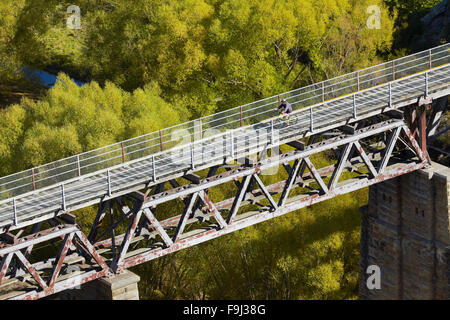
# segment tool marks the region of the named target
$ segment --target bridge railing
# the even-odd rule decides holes
[[[42,215],[88,202],[133,187],[141,183],[164,181],[173,176],[200,167],[205,168],[213,164],[222,163],[224,158],[237,159],[263,150],[269,145],[276,145],[281,141],[286,141],[308,132],[315,132],[339,125],[353,118],[363,118],[370,113],[379,112],[391,104],[397,104],[426,94],[429,89],[431,94],[439,91],[447,92],[450,81],[450,63],[446,65],[416,74],[385,84],[370,88],[295,111],[289,119],[289,124],[281,117],[270,118],[258,123],[204,137],[200,140],[188,144],[184,144],[137,159],[85,175],[80,179],[76,177],[44,188],[41,193],[31,193],[0,201],[0,227],[10,224],[24,223]],[[293,106],[297,108],[297,102],[293,102]]]
[[[47,164],[21,172],[0,178],[0,200],[10,198],[40,189],[104,169],[171,149],[176,146],[185,145],[215,134],[257,123],[271,118],[277,115],[276,109],[279,99],[286,99],[297,110],[342,96],[379,85],[443,65],[450,62],[450,43],[412,55],[311,85],[215,114],[111,145]],[[320,118],[321,108],[317,107],[317,113]],[[380,96],[373,99],[381,99]]]

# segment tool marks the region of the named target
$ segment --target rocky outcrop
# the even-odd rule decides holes
[[[425,16],[421,19],[423,30],[423,32],[418,42],[419,45],[424,48],[429,48],[444,43],[448,42],[450,39],[450,0],[444,0],[437,5]]]

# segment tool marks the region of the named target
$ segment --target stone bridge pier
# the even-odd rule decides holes
[[[67,290],[57,294],[57,298],[63,300],[139,300],[138,282],[140,281],[140,277],[130,271],[126,270],[121,273],[110,277],[106,277],[95,280],[82,285],[78,288]]]
[[[450,299],[450,228],[449,215],[450,193],[450,168],[434,163],[431,168],[414,172],[370,187],[368,206],[362,208],[361,253],[360,262],[359,295],[360,299],[374,300],[383,299]],[[367,283],[376,283],[376,271],[371,270],[370,266],[379,266],[380,288],[368,288]]]

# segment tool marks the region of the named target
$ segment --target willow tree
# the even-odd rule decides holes
[[[4,1],[0,2],[0,85],[7,83],[9,81],[17,79],[19,76],[21,68],[16,50],[12,44],[14,36],[16,32],[17,22],[17,18],[23,7],[25,0],[20,0],[18,1]]]
[[[20,25],[14,41],[22,60],[31,65],[49,69],[59,68],[74,76],[103,83],[109,80],[127,90],[133,90],[151,82],[156,83],[161,90],[161,94],[172,103],[184,108],[191,118],[231,107],[260,98],[369,65],[377,61],[377,53],[388,50],[392,41],[393,19],[381,0],[305,0],[300,2],[292,0],[135,0],[132,7],[124,0],[95,2],[84,0],[76,1],[81,10],[81,30],[67,29],[66,20],[69,16],[65,11],[72,1],[60,1],[51,4],[42,0],[36,0],[43,5],[33,6],[37,1],[27,1],[27,5],[20,15]],[[374,14],[367,10],[370,6],[379,8],[380,28],[367,28],[367,20]],[[34,27],[34,21],[40,21],[40,27]]]

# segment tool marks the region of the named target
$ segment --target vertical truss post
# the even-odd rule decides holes
[[[111,247],[113,258],[114,260],[116,257],[116,253],[117,255],[116,248],[115,229],[114,217],[113,215],[114,203],[112,202],[111,201],[108,209],[111,228]]]

